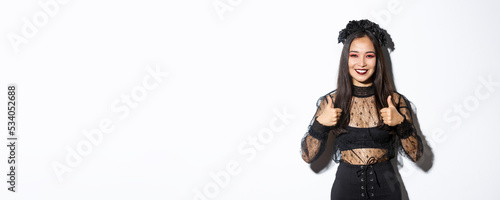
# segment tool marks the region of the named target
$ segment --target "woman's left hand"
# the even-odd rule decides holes
[[[380,111],[384,124],[386,124],[390,126],[395,126],[402,123],[404,121],[404,117],[401,115],[393,104],[392,101],[392,96],[387,97],[388,107],[384,108],[383,107]]]

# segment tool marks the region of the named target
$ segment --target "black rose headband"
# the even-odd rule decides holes
[[[338,43],[342,42],[344,44],[347,39],[348,36],[358,31],[363,31],[370,32],[378,41],[381,46],[387,46],[387,43],[386,34],[388,35],[386,30],[379,27],[379,25],[368,20],[365,19],[357,21],[355,20],[350,21],[346,26],[346,27],[339,32],[338,41]]]

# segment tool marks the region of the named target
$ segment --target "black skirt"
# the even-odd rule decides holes
[[[394,169],[392,165],[389,161],[385,161],[379,163],[367,165],[352,165],[341,161],[336,172],[336,177],[332,187],[331,196],[331,200],[362,200],[367,199],[376,200],[380,199],[387,200],[402,200],[400,184],[396,177]]]

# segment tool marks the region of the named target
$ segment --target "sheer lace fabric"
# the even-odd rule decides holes
[[[326,141],[331,131],[328,130],[319,130],[324,127],[315,120],[323,111],[327,104],[326,99],[324,96],[318,100],[316,112],[309,126],[309,130],[306,134],[302,140],[302,157],[305,162],[310,163],[316,159],[323,152],[325,147]],[[322,138],[317,136],[313,137],[313,132],[323,132],[323,134],[327,133]],[[333,100],[335,98],[335,94],[330,94]]]
[[[353,95],[349,114],[350,120],[347,128],[347,132],[338,136],[335,140],[333,159],[336,163],[342,160],[350,164],[363,165],[373,159],[378,162],[388,160],[395,156],[396,145],[399,152],[415,161],[419,159],[423,150],[421,140],[417,134],[412,123],[412,111],[408,100],[402,95],[395,92],[392,96],[394,103],[400,114],[404,116],[405,120],[400,124],[385,130],[378,127],[380,119],[379,112],[376,107],[375,100],[374,91],[372,87],[354,87]],[[312,162],[319,157],[321,153],[325,150],[326,141],[329,137],[333,137],[332,127],[322,126],[316,119],[322,112],[327,103],[325,95],[318,100],[317,106],[317,110],[310,124],[309,129],[302,141],[302,158],[308,163]],[[334,100],[336,95],[335,91],[328,93]]]

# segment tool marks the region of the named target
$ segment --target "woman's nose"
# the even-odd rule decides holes
[[[365,67],[366,66],[366,62],[364,58],[362,58],[361,60],[360,58],[360,63],[361,67]]]

